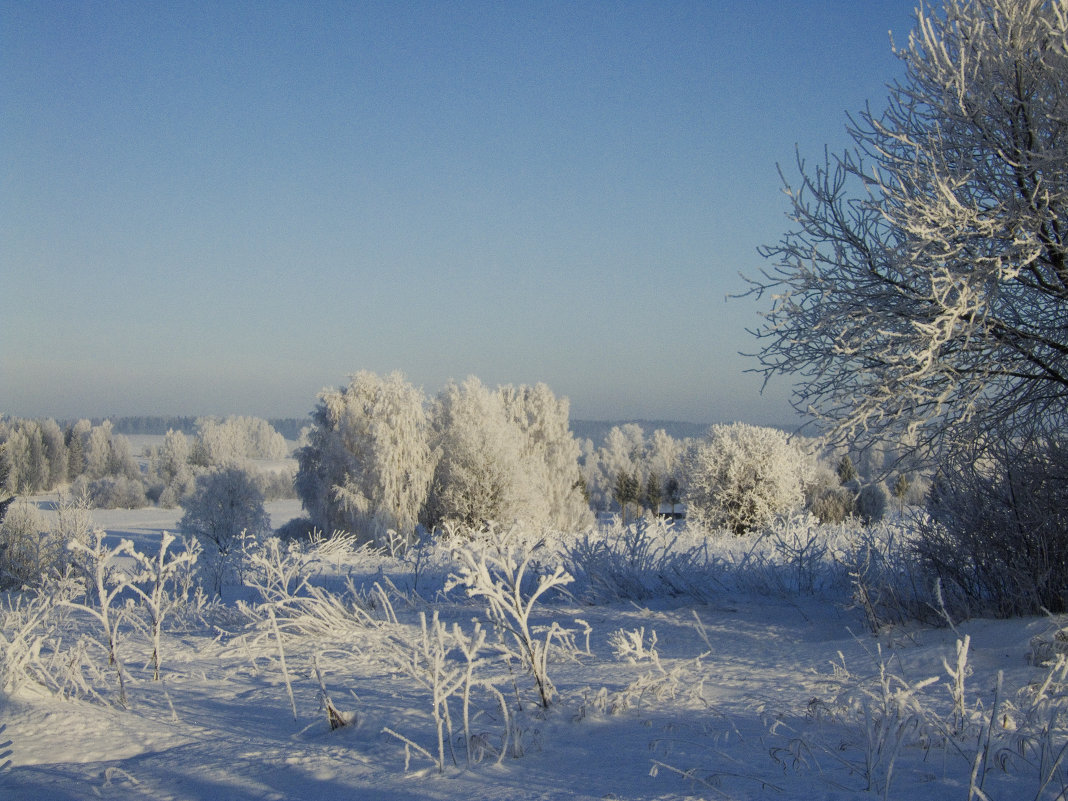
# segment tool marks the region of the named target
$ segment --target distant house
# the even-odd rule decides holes
[[[676,520],[681,521],[686,519],[686,505],[683,503],[675,504],[673,508],[670,503],[662,502],[658,511],[658,517],[665,520]]]

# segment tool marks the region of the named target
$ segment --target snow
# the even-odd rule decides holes
[[[514,711],[519,755],[498,760],[492,749],[504,729],[497,703],[488,692],[472,691],[473,732],[486,734],[484,759],[467,766],[463,743],[456,738],[442,774],[414,748],[406,771],[405,744],[386,728],[435,753],[430,694],[398,668],[397,649],[418,639],[421,613],[470,634],[477,618],[489,629],[482,607],[459,588],[440,594],[447,564],[431,560],[415,595],[410,564],[360,551],[339,562],[318,564],[317,584],[341,594],[346,577],[365,589],[392,579],[394,623],[383,604],[368,606],[370,617],[334,624],[328,636],[283,627],[283,650],[298,716],[292,714],[275,636],[229,603],[171,621],[164,638],[163,681],[153,682],[146,643],[132,632],[124,643],[129,707],[123,710],[105,687],[101,700],[61,699],[29,685],[0,699],[1,740],[12,740],[12,769],[0,775],[0,798],[32,801],[76,799],[470,799],[611,799],[675,801],[699,798],[861,799],[881,795],[865,789],[864,744],[872,729],[843,714],[845,692],[869,686],[880,662],[911,685],[938,677],[922,694],[928,711],[945,709],[956,641],[970,636],[967,706],[977,721],[990,706],[998,671],[1003,671],[1005,699],[1049,672],[1028,660],[1034,636],[1046,636],[1064,622],[1047,619],[969,621],[952,628],[901,626],[871,636],[860,613],[832,594],[763,594],[712,589],[704,599],[665,598],[595,604],[560,595],[536,607],[534,624],[555,623],[574,632],[575,650],[551,659],[549,669],[559,696],[547,710],[538,708],[532,680],[515,665],[487,658],[476,669],[524,711]],[[915,799],[967,798],[975,742],[961,742],[959,748],[907,745],[897,754],[889,797]],[[95,523],[147,547],[176,522],[181,510],[95,511]],[[991,769],[984,790],[990,798],[1035,797],[1039,782],[1025,770]],[[321,703],[316,664],[334,705],[355,722],[331,732]],[[268,504],[275,526],[300,513],[297,501]],[[621,630],[643,646],[617,657]],[[1064,787],[1057,781],[1040,797],[1051,798]],[[447,665],[461,668],[464,660],[453,650]],[[453,725],[459,732],[459,700],[454,698]]]

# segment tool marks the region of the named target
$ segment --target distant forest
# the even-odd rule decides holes
[[[709,428],[708,424],[660,420],[624,420],[610,421],[588,420],[570,420],[570,428],[578,441],[589,439],[596,445],[602,444],[611,428],[635,422],[648,432],[661,429],[676,439],[697,438],[703,436]],[[100,425],[106,418],[112,422],[114,433],[126,435],[165,435],[169,430],[178,431],[191,436],[196,433],[196,422],[201,416],[125,416],[127,417],[90,418],[92,425]],[[310,417],[268,418],[269,424],[286,439],[293,441],[299,439],[301,430],[312,423]],[[67,428],[76,421],[58,421],[62,428]]]
[[[165,435],[170,430],[193,436],[197,430],[196,422],[206,416],[127,416],[123,417],[89,418],[94,427],[108,420],[112,423],[114,433],[126,435]],[[287,440],[297,440],[302,429],[312,424],[309,416],[302,418],[271,418],[266,421]],[[75,420],[60,420],[59,425],[65,429],[77,421]],[[218,420],[225,419],[220,416]]]

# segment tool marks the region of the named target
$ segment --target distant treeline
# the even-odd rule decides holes
[[[95,426],[103,423],[105,419],[110,420],[115,433],[126,435],[166,435],[168,431],[174,431],[189,435],[195,435],[197,431],[197,421],[204,418],[198,416],[125,416],[127,417],[90,418],[91,424]],[[312,423],[309,417],[303,418],[272,418],[267,420],[272,428],[288,440],[298,440],[302,429]],[[60,421],[60,426],[69,427],[77,421]]]
[[[600,447],[605,441],[609,433],[612,429],[631,423],[637,424],[645,431],[650,432],[661,429],[674,438],[679,440],[693,438],[698,438],[704,435],[709,429],[709,424],[676,421],[654,420],[599,421],[595,420],[573,420],[569,423],[573,434],[580,442],[587,439],[591,440],[595,447]]]
[[[575,437],[581,441],[589,438],[597,446],[603,443],[610,430],[627,422],[635,422],[647,431],[662,429],[676,439],[696,438],[704,435],[709,428],[708,424],[673,421],[650,421],[644,420],[622,421],[570,420],[570,427]],[[197,423],[201,416],[126,416],[105,418],[90,418],[91,425],[101,425],[105,419],[110,420],[115,433],[126,435],[150,435],[163,436],[170,430],[179,431],[189,436],[196,435]],[[299,439],[302,429],[311,425],[310,417],[298,418],[268,418],[268,423],[287,440],[294,441]],[[67,428],[74,424],[76,420],[58,421],[62,427]]]

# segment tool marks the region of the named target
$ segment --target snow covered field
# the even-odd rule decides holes
[[[499,636],[482,600],[467,593],[460,563],[447,548],[435,547],[404,558],[334,548],[278,556],[273,565],[310,577],[315,593],[295,580],[270,583],[270,554],[261,554],[260,590],[233,591],[222,604],[192,602],[172,613],[162,637],[162,681],[152,681],[149,638],[128,625],[118,648],[126,673],[127,708],[121,707],[113,669],[102,659],[80,671],[90,689],[62,698],[27,680],[0,701],[1,741],[10,740],[12,766],[0,776],[2,799],[470,799],[844,799],[882,797],[913,799],[990,799],[1060,798],[1065,790],[1063,709],[1066,686],[1063,662],[1040,663],[1057,652],[1059,620],[974,621],[942,628],[901,625],[871,636],[832,557],[843,531],[829,533],[826,561],[801,568],[754,537],[714,542],[707,562],[667,582],[636,562],[632,581],[611,580],[633,597],[614,597],[580,569],[565,593],[549,590],[530,609],[536,643],[550,642],[544,669],[556,692],[546,710],[508,632]],[[95,512],[95,523],[149,551],[180,516],[180,509]],[[68,636],[95,631],[89,617],[68,609],[59,627]],[[542,548],[528,566],[530,576],[549,576],[558,552]],[[267,505],[277,526],[300,512],[291,501]],[[8,605],[1,630],[7,649],[22,618]],[[348,724],[331,730],[325,697]],[[530,599],[536,584],[520,582],[521,598]],[[446,732],[439,751],[436,723]]]

